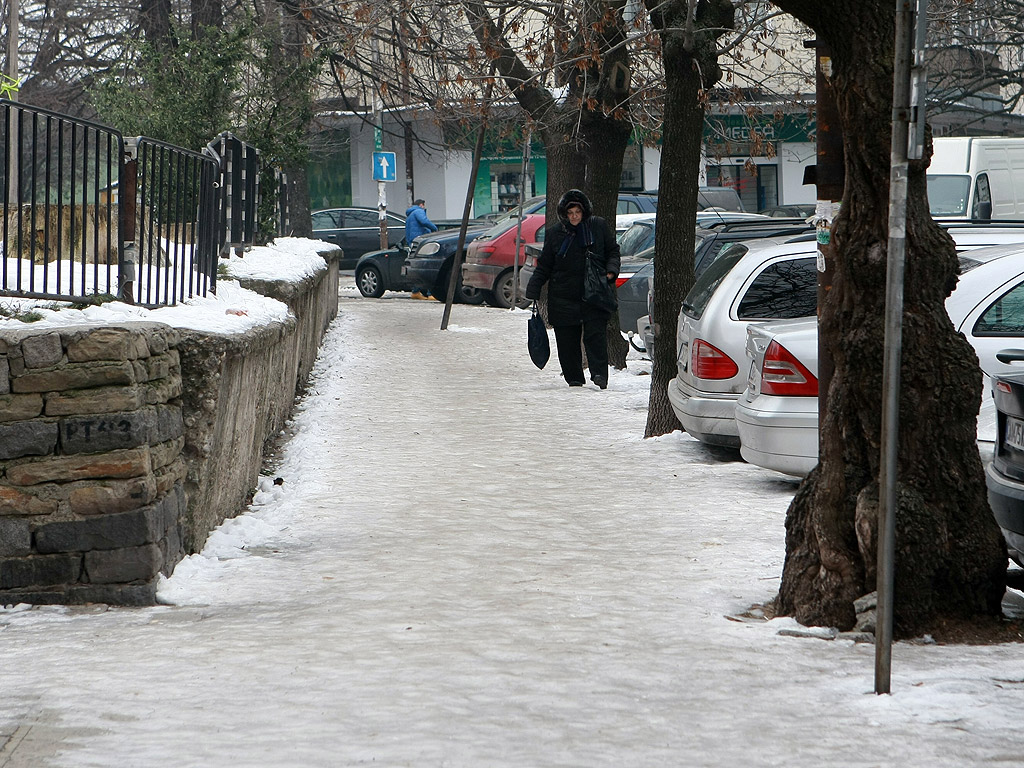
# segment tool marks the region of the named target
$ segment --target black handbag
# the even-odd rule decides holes
[[[539,369],[543,369],[550,357],[550,343],[543,317],[539,313],[536,302],[534,302],[532,315],[528,322],[528,348],[531,359]]]
[[[611,313],[617,309],[617,301],[615,292],[600,264],[588,249],[586,257],[586,264],[584,277],[583,298],[584,302],[602,310]]]

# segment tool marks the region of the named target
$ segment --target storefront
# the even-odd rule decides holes
[[[761,211],[778,205],[815,202],[815,187],[803,185],[804,167],[815,164],[814,122],[807,114],[763,115],[756,117],[738,114],[709,116],[705,131],[706,163],[702,183],[713,186],[728,186],[737,190],[747,211]]]

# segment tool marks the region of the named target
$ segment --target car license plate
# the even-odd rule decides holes
[[[1024,421],[1013,417],[1007,416],[1005,442],[1009,446],[1020,451],[1024,451]]]

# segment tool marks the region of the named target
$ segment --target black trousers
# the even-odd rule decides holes
[[[558,359],[564,379],[570,384],[585,384],[581,343],[586,352],[591,379],[602,378],[607,382],[608,374],[608,361],[606,328],[609,316],[603,314],[585,318],[581,325],[558,326],[554,327]]]

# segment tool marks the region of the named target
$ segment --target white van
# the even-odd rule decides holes
[[[1024,219],[1024,138],[978,137],[943,137],[934,139],[934,152],[927,174],[928,195],[931,213],[934,218],[979,220],[996,219]]]

